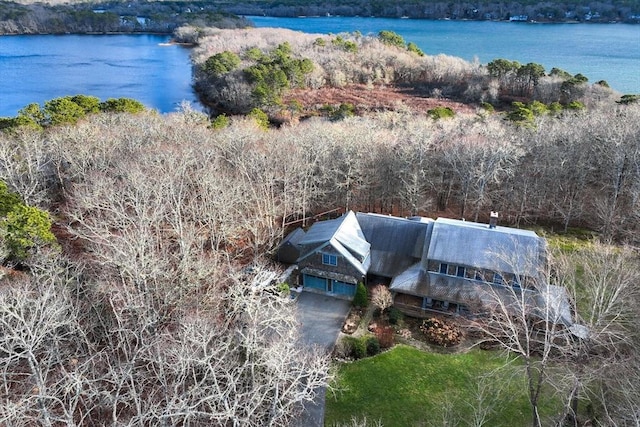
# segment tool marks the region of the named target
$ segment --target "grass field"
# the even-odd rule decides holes
[[[490,407],[491,411],[485,425],[513,427],[530,425],[530,409],[527,398],[524,378],[517,368],[511,367],[495,371],[506,364],[503,356],[489,351],[473,350],[464,354],[451,355],[428,353],[408,346],[398,345],[389,351],[374,357],[340,365],[334,393],[328,392],[326,402],[325,426],[331,426],[350,421],[352,417],[365,418],[370,422],[380,421],[385,427],[464,425],[471,420],[478,407]],[[542,414],[554,414],[553,399],[546,399],[541,409]],[[483,399],[479,399],[479,384],[484,384]],[[493,372],[487,381],[480,381],[481,376]],[[477,403],[484,400],[483,406]]]

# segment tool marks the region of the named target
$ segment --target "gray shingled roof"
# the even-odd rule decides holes
[[[440,262],[501,272],[537,277],[544,262],[545,248],[545,242],[532,231],[498,226],[492,229],[486,224],[442,218],[438,218],[434,223],[428,251],[426,258]]]
[[[285,238],[280,244],[278,248],[277,255],[278,260],[281,262],[292,264],[296,262],[296,261],[300,255],[300,251],[299,242],[304,238],[305,234],[304,230],[301,228],[297,228],[288,234]]]
[[[372,213],[357,213],[356,216],[366,239],[371,245],[371,265],[368,273],[388,277],[393,277],[402,272],[418,261],[422,256],[428,223]]]
[[[305,248],[303,251],[305,255],[322,244],[335,239],[358,259],[363,260],[369,255],[370,249],[370,245],[365,238],[355,215],[352,211],[336,219],[318,222],[314,223],[311,228],[307,231],[304,237],[298,244]]]

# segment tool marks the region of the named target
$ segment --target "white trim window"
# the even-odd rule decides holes
[[[493,282],[494,284],[499,285],[503,285],[504,283],[503,277],[502,275],[498,273],[494,273]]]
[[[322,262],[324,265],[337,266],[337,256],[335,255],[322,253]]]

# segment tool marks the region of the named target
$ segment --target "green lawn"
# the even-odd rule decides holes
[[[472,417],[477,399],[477,385],[481,376],[505,365],[504,357],[493,352],[474,350],[464,354],[451,355],[428,353],[406,346],[400,345],[385,353],[355,362],[342,364],[338,371],[335,394],[327,392],[325,425],[331,426],[337,423],[350,421],[353,416],[360,418],[366,417],[369,422],[380,420],[385,427],[398,426],[444,426],[444,419],[448,419],[451,425],[462,425]],[[530,426],[530,412],[523,376],[510,368],[492,374],[491,379],[485,383],[488,387],[486,395],[488,400],[494,399],[493,411],[485,426]],[[547,406],[541,412],[551,414],[554,408]]]

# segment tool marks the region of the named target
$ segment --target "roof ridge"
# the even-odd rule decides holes
[[[342,228],[345,222],[345,221],[349,216],[349,214],[354,214],[355,217],[354,211],[350,210],[342,216],[344,217],[343,219],[340,223],[335,232],[333,233],[332,238],[335,237]],[[359,228],[360,226],[360,225],[357,220],[357,218],[356,217],[356,222],[358,225]]]

